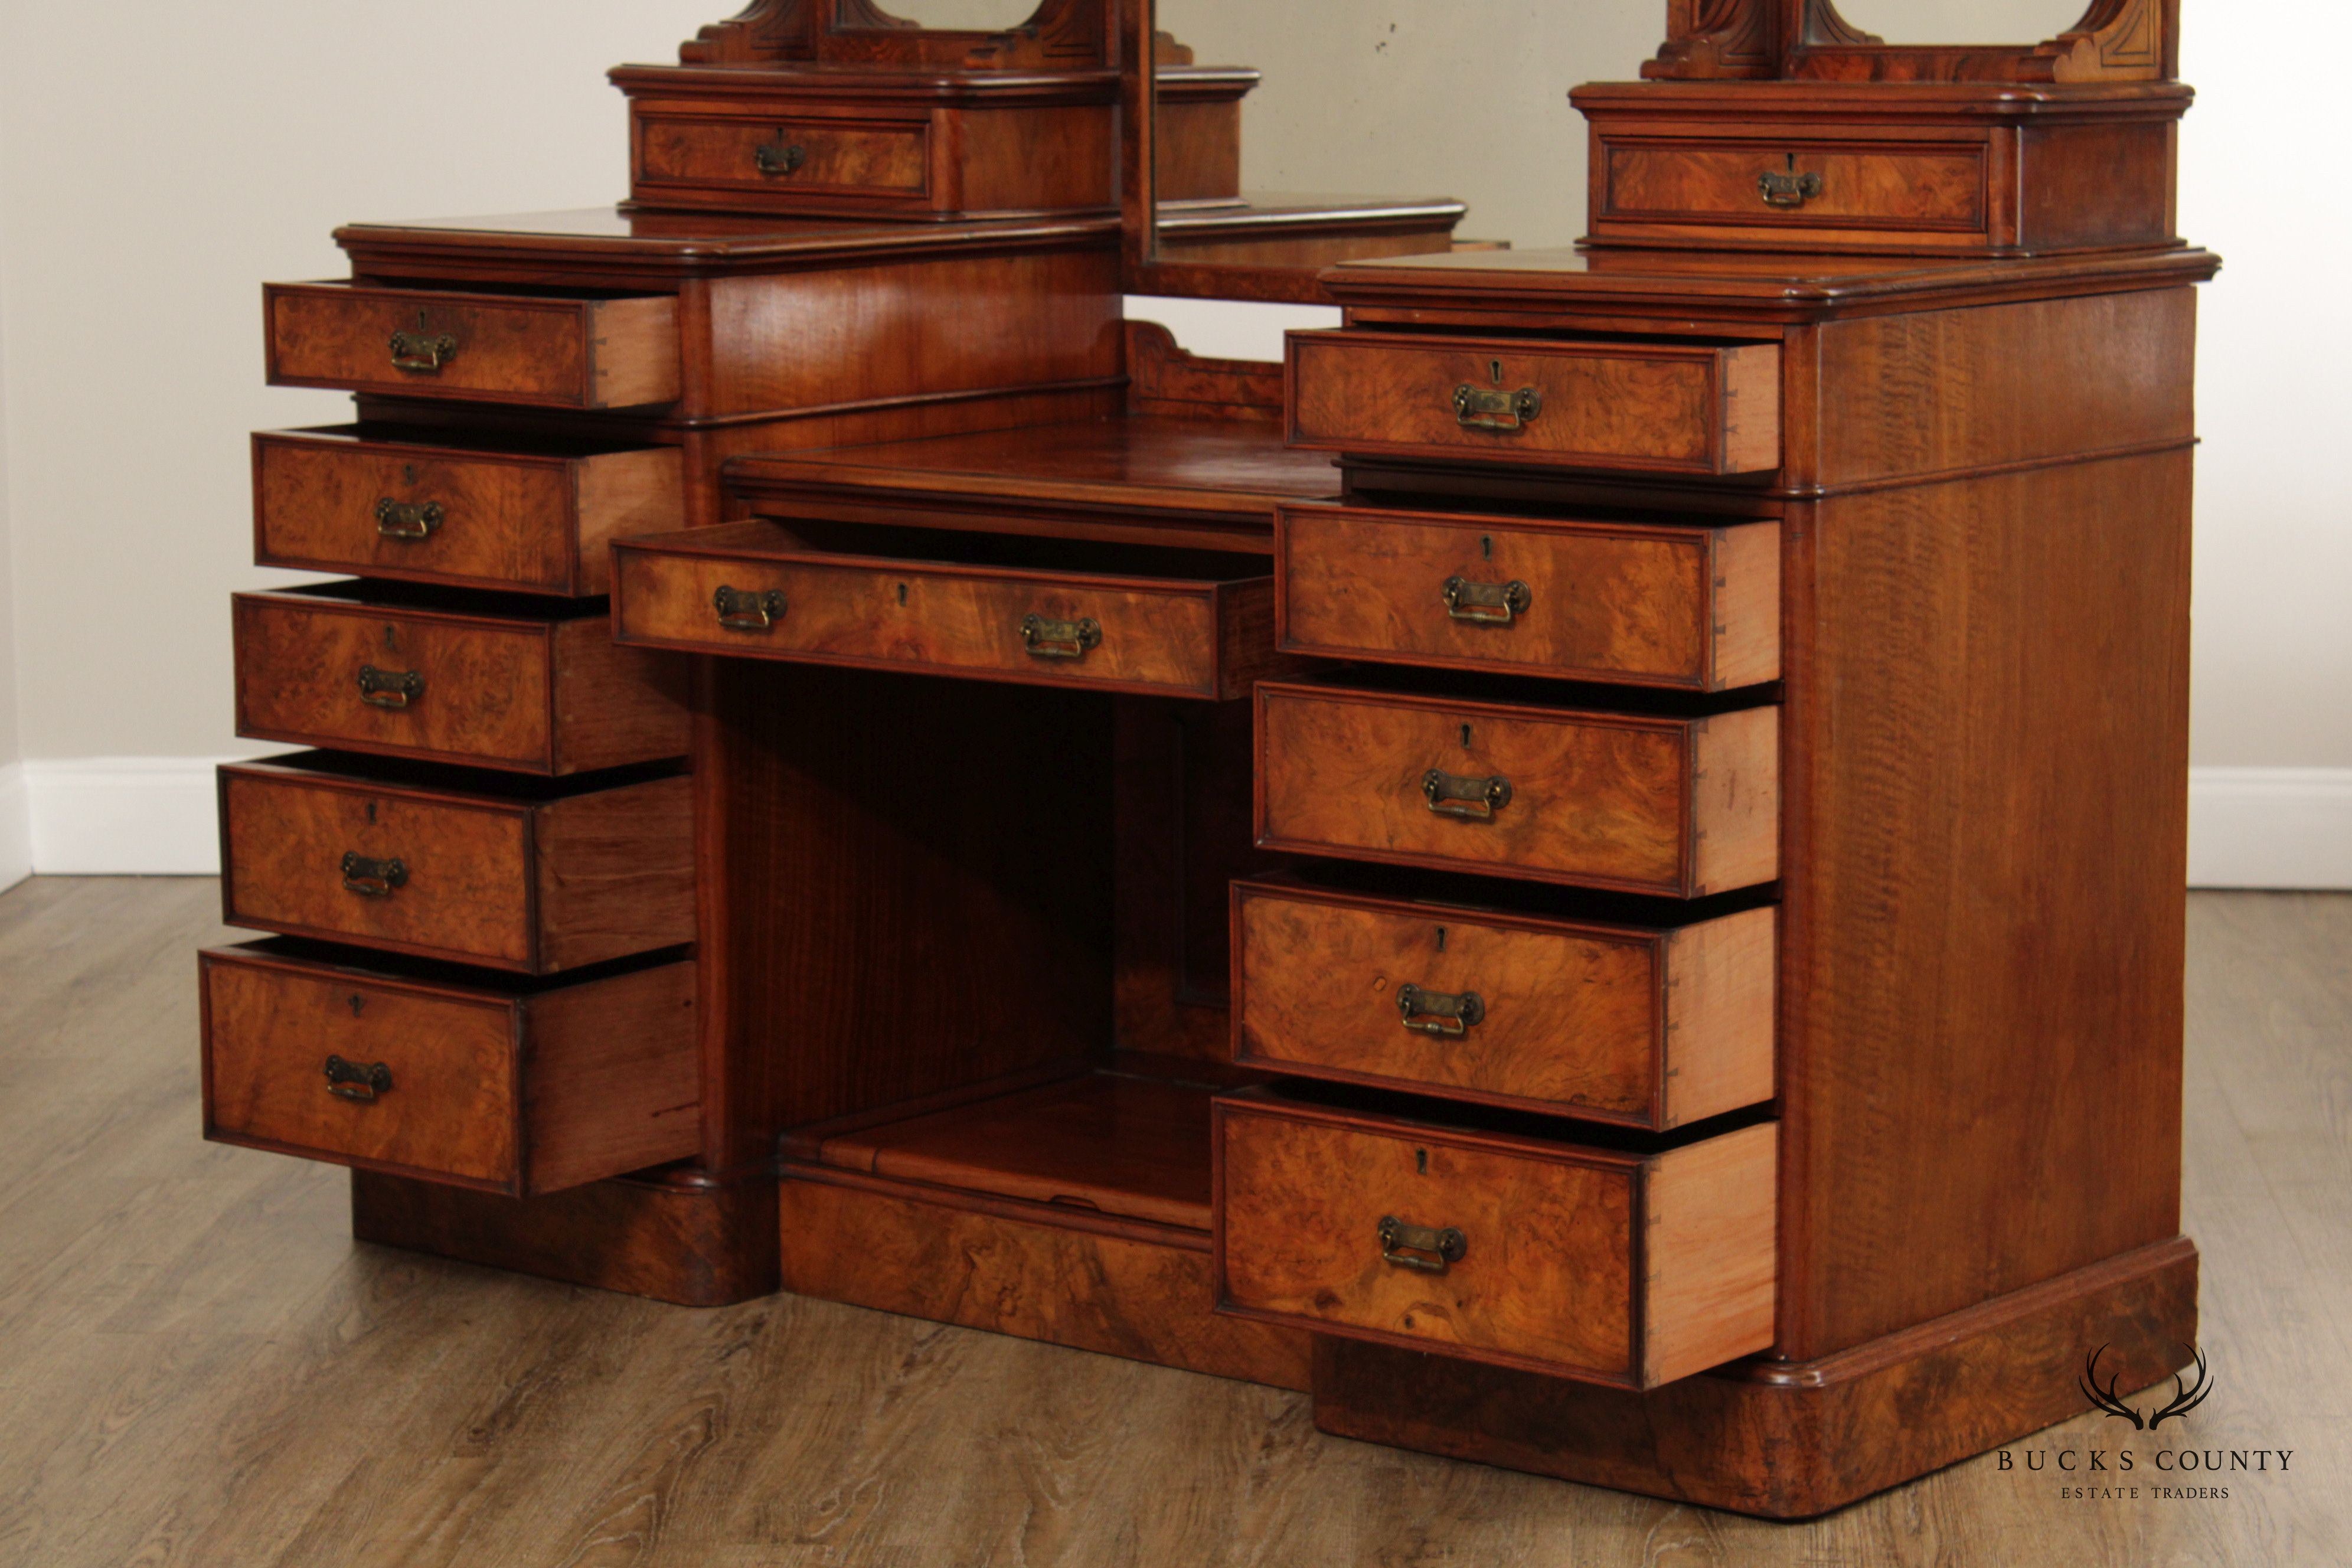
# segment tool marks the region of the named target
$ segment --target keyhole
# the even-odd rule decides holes
[[[418,468],[413,464],[404,465],[403,471],[404,483],[408,486],[415,486],[418,479]]]
[[[1467,749],[1473,745],[1472,727],[1468,722],[1460,726],[1460,735],[1462,747]]]
[[[366,804],[365,809],[366,818],[369,825],[373,826],[377,824],[378,818],[378,807],[377,803],[371,801]]]
[[[1426,1151],[1423,1149],[1416,1149],[1415,1153],[1417,1173],[1426,1174],[1428,1168],[1428,1158]]]
[[[908,603],[908,584],[900,583],[897,587],[897,595],[898,603],[903,606]]]
[[[1481,542],[1482,557],[1490,562],[1493,555],[1493,542],[1491,536],[1482,536]]]
[[[1448,933],[1446,928],[1440,926],[1435,929],[1436,945],[1437,951],[1442,953],[1446,950]]]
[[[365,1004],[364,997],[358,994],[352,994],[348,1000],[348,1005],[354,1016],[359,1016],[363,1010]]]
[[[1499,359],[1490,361],[1490,374],[1495,384],[1498,386],[1502,384],[1504,378],[1503,367]]]
[[[383,639],[384,645],[387,649],[396,648],[396,627],[387,624],[383,629]]]

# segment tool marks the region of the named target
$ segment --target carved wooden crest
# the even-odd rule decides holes
[[[1668,37],[1655,58],[1643,66],[1643,76],[1654,79],[1742,79],[2012,82],[2021,84],[2111,81],[2168,81],[2178,79],[2179,0],[2092,0],[2084,19],[2052,41],[2014,47],[1891,45],[1852,26],[1838,14],[1834,0],[1668,0]]]
[[[872,0],[755,0],[740,16],[703,27],[697,38],[681,47],[682,64],[733,66],[838,64],[964,68],[1104,68],[1115,64],[1114,0],[1044,0],[1028,21],[1002,31],[930,29],[885,11]]]

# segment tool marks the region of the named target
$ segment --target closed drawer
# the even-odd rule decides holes
[[[642,194],[670,186],[760,193],[762,205],[782,208],[847,195],[923,201],[931,187],[929,122],[836,121],[803,117],[751,119],[640,110],[635,117],[636,186]]]
[[[1282,508],[1276,529],[1278,646],[1298,654],[1718,691],[1780,679],[1780,527],[1775,522],[1704,529],[1450,516],[1343,506],[1304,505]]]
[[[1937,142],[1804,141],[1776,137],[1603,137],[1596,153],[1601,188],[1595,216],[1604,222],[1791,229],[1865,229],[1951,233],[1982,238],[1989,229],[1989,143],[1982,139]]]
[[[1267,682],[1257,689],[1257,840],[1263,847],[1689,899],[1771,881],[1778,876],[1779,709],[1762,706],[1691,719],[1468,700],[1402,690]]]
[[[757,521],[625,542],[615,549],[614,635],[624,645],[1200,699],[1237,699],[1275,665],[1271,575],[1263,558],[888,529],[828,535],[832,549],[773,522]]]
[[[393,585],[333,584],[320,588],[235,595],[233,608],[238,733],[249,737],[555,776],[685,755],[690,731],[683,667],[614,646],[604,615],[551,606],[537,616],[492,607],[458,609],[429,605]]]
[[[339,964],[285,942],[264,942],[201,953],[205,1136],[211,1140],[521,1196],[557,1191],[693,1155],[700,1141],[693,963],[682,962],[566,985],[520,981],[502,986],[446,975],[427,965],[411,971]]]
[[[1772,1097],[1777,912],[1763,908],[1667,929],[1596,923],[1359,893],[1278,879],[1234,885],[1234,1056],[1244,1067],[1662,1131],[1762,1102]]]
[[[1433,1126],[1251,1091],[1219,1099],[1213,1111],[1216,1186],[1213,1258],[1220,1310],[1311,1330],[1597,1383],[1649,1389],[1769,1348],[1774,1337],[1777,1126],[1767,1122],[1653,1155],[1556,1142],[1522,1133]]]
[[[1720,476],[1776,470],[1780,461],[1780,351],[1778,344],[1728,346],[1613,342],[1542,343],[1516,339],[1435,338],[1373,331],[1343,330],[1289,333],[1290,445],[1344,453],[1544,467]]]
[[[253,437],[256,552],[257,564],[583,598],[610,592],[609,541],[638,533],[669,531],[684,526],[680,458],[677,448],[515,450],[402,439],[349,427],[260,433]]]
[[[266,286],[268,379],[272,384],[336,388],[383,395],[581,409],[620,408],[673,402],[680,394],[677,300],[667,296],[585,299],[546,298],[373,287],[332,281]]]
[[[541,975],[692,942],[695,929],[691,780],[677,776],[575,792],[531,779],[390,765],[376,774],[355,773],[325,757],[223,766],[219,775],[226,922]]]

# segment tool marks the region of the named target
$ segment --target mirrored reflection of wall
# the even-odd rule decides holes
[[[2079,22],[2086,9],[2085,0],[1839,0],[1840,14],[1854,26],[1896,44],[2035,44],[2055,37]]]
[[[1036,11],[1036,0],[884,0],[881,8],[889,15],[934,29],[1001,31],[1024,23]]]
[[[1507,239],[1519,248],[1569,245],[1584,231],[1585,134],[1566,94],[1583,80],[1632,79],[1664,37],[1664,5],[1615,0],[1159,0],[1159,27],[1192,49],[1197,64],[1254,66],[1265,80],[1243,103],[1242,168],[1244,192],[1461,198],[1471,205],[1462,239]]]

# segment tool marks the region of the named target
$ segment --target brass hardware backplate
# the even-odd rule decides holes
[[[427,326],[426,312],[419,310],[416,331],[394,331],[390,337],[391,361],[395,369],[415,374],[437,374],[459,350],[459,340],[452,333],[431,333]]]
[[[804,165],[808,157],[806,146],[796,143],[786,144],[781,133],[775,142],[760,144],[754,151],[755,164],[762,174],[772,177],[788,176],[795,173]]]
[[[1409,982],[1399,986],[1396,998],[1402,1026],[1408,1030],[1437,1037],[1459,1037],[1484,1020],[1486,1012],[1483,999],[1477,993],[1448,994],[1432,991]]]
[[[374,511],[378,533],[383,537],[406,542],[419,542],[426,539],[441,527],[446,519],[445,509],[440,502],[404,503],[386,497],[377,500]]]
[[[1424,775],[1421,785],[1431,812],[1470,820],[1490,820],[1511,802],[1513,791],[1508,780],[1499,775],[1484,778],[1468,778],[1432,768]]]
[[[1476,624],[1507,626],[1529,610],[1532,601],[1531,590],[1526,583],[1515,580],[1504,584],[1479,584],[1460,576],[1453,576],[1443,584],[1442,595],[1450,617]]]
[[[420,672],[386,670],[364,664],[358,674],[357,684],[363,700],[371,705],[387,709],[405,709],[424,695],[425,682]]]
[[[1788,172],[1766,171],[1759,175],[1759,193],[1764,204],[1778,208],[1790,209],[1801,207],[1822,194],[1823,184],[1822,175],[1815,172],[1799,174],[1791,170]]]
[[[740,590],[722,584],[714,593],[713,604],[721,626],[730,630],[758,633],[769,631],[786,614],[786,597],[780,590]]]
[[[1463,427],[1511,434],[1523,429],[1541,413],[1544,403],[1539,390],[1530,385],[1514,392],[1478,388],[1465,382],[1455,388],[1452,399],[1458,422]]]
[[[372,1102],[393,1089],[392,1074],[384,1063],[363,1064],[348,1061],[339,1056],[330,1055],[324,1063],[324,1074],[331,1093],[340,1098],[363,1103]]]
[[[1090,616],[1074,620],[1048,619],[1033,613],[1024,616],[1020,627],[1026,652],[1038,658],[1078,660],[1102,643],[1103,636],[1099,623]]]
[[[410,873],[400,858],[377,859],[362,857],[354,852],[346,852],[340,867],[343,888],[362,897],[385,898],[406,884]]]
[[[1384,1262],[1431,1274],[1443,1274],[1466,1255],[1466,1236],[1455,1227],[1433,1228],[1409,1225],[1393,1216],[1384,1216],[1379,1223],[1377,1233]]]

